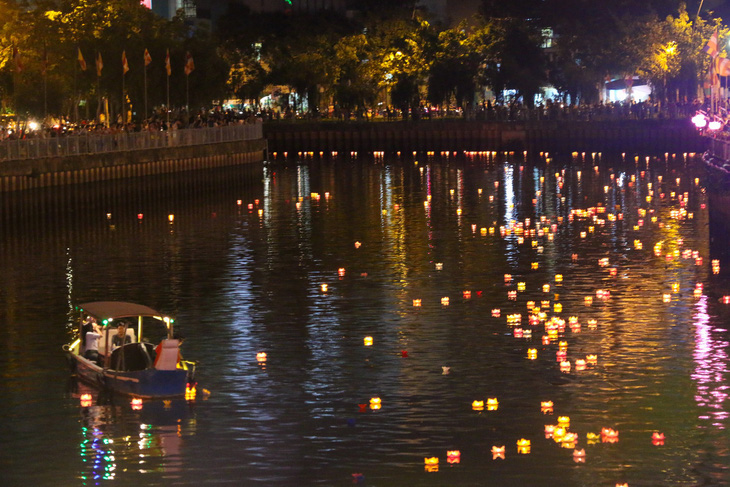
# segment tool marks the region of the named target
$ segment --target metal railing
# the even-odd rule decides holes
[[[32,138],[0,141],[0,161],[36,159],[91,154],[189,146],[244,140],[257,140],[263,138],[262,124],[258,122],[254,124],[246,124],[150,132],[123,132],[111,134],[99,134],[91,133],[44,138]]]

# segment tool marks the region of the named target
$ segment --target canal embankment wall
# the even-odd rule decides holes
[[[260,172],[266,151],[266,141],[262,138],[252,140],[238,140],[204,144],[173,147],[164,147],[72,155],[64,155],[0,161],[0,192],[6,192],[139,177],[183,173],[191,171],[239,166]]]
[[[653,119],[649,120],[575,121],[500,121],[432,120],[388,122],[295,122],[277,121],[264,123],[264,133],[270,152],[358,152],[463,151],[494,151],[517,150],[561,152],[592,151],[641,153],[694,152],[705,150],[706,143],[689,120],[671,119]]]

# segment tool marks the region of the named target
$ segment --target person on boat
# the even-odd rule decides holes
[[[89,360],[96,362],[98,359],[99,354],[98,351],[98,344],[101,337],[101,329],[96,322],[91,322],[92,327],[91,331],[86,332],[84,341],[85,347],[84,357]]]
[[[129,326],[125,323],[120,323],[117,328],[117,334],[112,338],[112,342],[113,350],[127,343],[131,343],[131,338],[126,334],[127,326]]]
[[[81,332],[81,346],[85,348],[81,351],[85,351],[86,337],[87,333],[94,330],[93,326],[96,322],[95,318],[91,317],[92,316],[87,316],[82,325]]]

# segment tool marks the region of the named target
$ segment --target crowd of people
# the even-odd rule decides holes
[[[200,110],[196,113],[189,113],[183,109],[168,112],[163,109],[157,110],[149,117],[140,122],[130,121],[124,122],[120,116],[114,123],[102,123],[96,120],[89,120],[83,119],[75,122],[63,117],[57,119],[51,118],[40,124],[23,120],[6,120],[4,126],[0,126],[0,140],[11,139],[45,138],[63,136],[94,134],[109,134],[139,132],[147,131],[151,132],[208,127],[215,127],[253,123],[257,120],[256,114],[250,110],[236,110],[217,107],[211,110]]]
[[[84,134],[109,134],[147,131],[151,132],[252,123],[257,121],[306,120],[372,121],[425,120],[456,118],[481,121],[533,121],[556,120],[579,121],[639,120],[665,118],[691,118],[704,104],[700,101],[660,103],[650,100],[635,102],[605,102],[594,104],[567,105],[549,100],[531,107],[518,102],[502,103],[488,101],[469,107],[430,107],[422,104],[418,109],[405,112],[394,107],[384,106],[374,109],[359,109],[351,110],[333,106],[321,111],[301,111],[289,107],[283,110],[275,109],[231,109],[218,106],[209,110],[202,109],[192,114],[183,109],[167,111],[163,107],[141,122],[123,121],[120,115],[114,123],[101,123],[96,120],[71,121],[67,118],[51,119],[41,125],[21,120],[6,120],[0,128],[0,140],[9,139],[43,138]]]

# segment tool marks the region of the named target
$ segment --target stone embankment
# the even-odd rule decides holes
[[[492,151],[517,150],[561,152],[592,151],[641,153],[696,152],[703,150],[706,145],[689,120],[668,120],[565,121],[499,122],[455,120],[427,120],[415,122],[269,122],[264,125],[264,134],[271,152],[356,152],[467,151]]]

